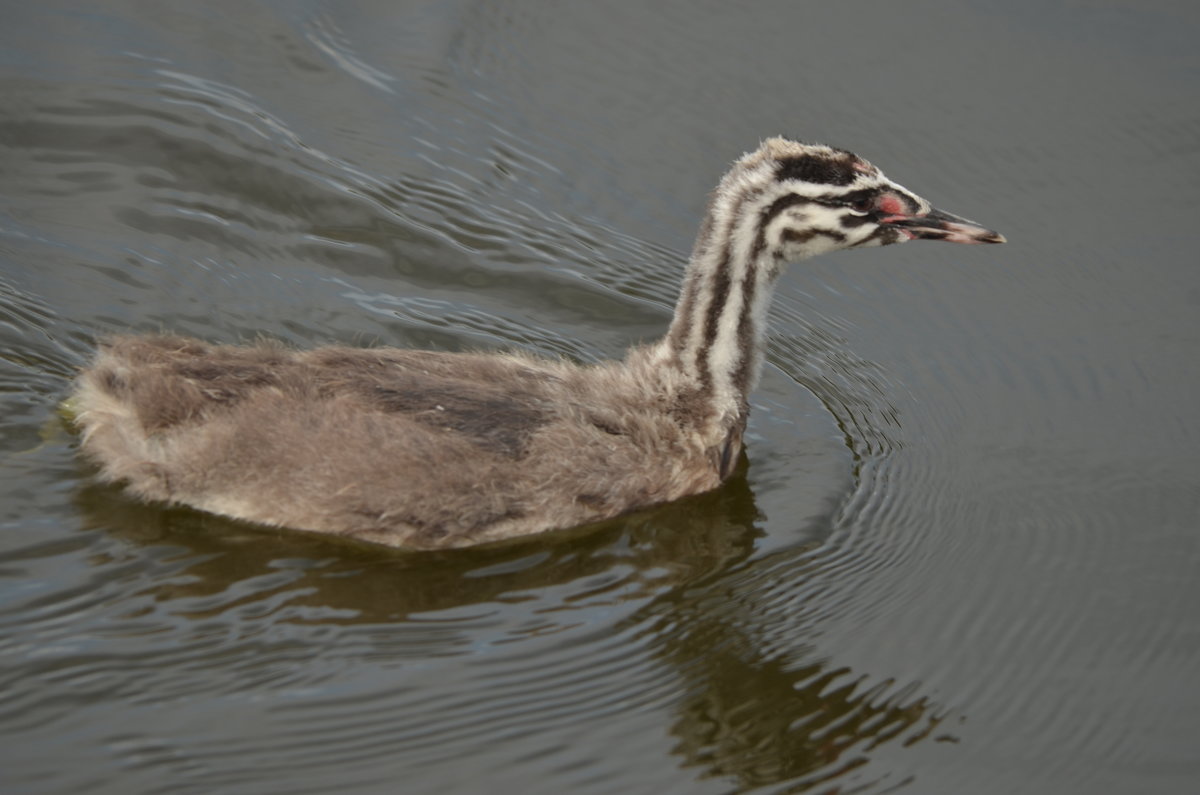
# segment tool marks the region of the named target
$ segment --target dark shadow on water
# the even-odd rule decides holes
[[[780,570],[803,579],[818,569],[827,541],[813,541],[757,560],[753,556],[759,514],[745,474],[745,458],[738,473],[723,489],[604,524],[473,549],[438,552],[404,552],[302,534],[251,527],[193,511],[138,505],[108,487],[88,486],[76,495],[87,527],[104,529],[140,549],[178,549],[179,573],[148,586],[152,599],[189,606],[176,614],[186,620],[209,619],[243,605],[290,594],[287,604],[310,608],[285,619],[300,623],[401,625],[411,620],[429,620],[435,612],[471,605],[536,600],[538,590],[560,586],[593,596],[598,582],[621,602],[644,602],[619,622],[649,636],[653,655],[675,673],[672,733],[681,765],[733,783],[737,791],[783,784],[786,792],[844,792],[907,784],[874,774],[868,766],[873,748],[894,741],[906,746],[933,737],[948,714],[914,685],[868,678],[821,657],[814,645],[822,606],[790,605],[785,623],[797,634],[781,652],[763,640],[782,608],[762,599],[763,580],[778,582]]]
[[[409,616],[486,602],[528,600],[539,589],[610,575],[626,600],[647,597],[712,575],[749,556],[761,531],[755,525],[758,514],[743,471],[722,489],[599,524],[472,548],[438,551],[404,551],[312,534],[251,525],[187,509],[143,504],[124,497],[117,489],[93,484],[79,490],[75,500],[87,528],[98,528],[135,544],[177,547],[187,564],[169,583],[152,586],[155,597],[162,600],[214,596],[235,590],[249,578],[291,573],[243,597],[253,602],[291,591],[290,604],[315,608],[305,622],[356,624],[404,621]],[[232,607],[226,600],[216,612]]]
[[[925,740],[956,741],[949,733],[936,734],[948,716],[946,710],[921,693],[918,682],[899,688],[894,680],[874,681],[819,656],[815,649],[770,655],[752,638],[755,630],[753,611],[741,622],[707,617],[693,603],[679,602],[669,620],[688,631],[662,638],[661,653],[680,672],[686,695],[679,704],[671,733],[678,740],[673,749],[685,767],[701,768],[703,777],[736,780],[738,792],[787,782],[784,792],[803,792],[816,789],[829,793],[860,792],[884,784],[892,788],[909,782],[887,780],[869,767],[873,749],[895,740],[906,747]]]

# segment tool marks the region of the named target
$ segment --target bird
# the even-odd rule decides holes
[[[121,484],[127,494],[147,502],[180,505],[260,525],[320,533],[407,549],[448,549],[487,543],[596,522],[717,488],[735,472],[742,450],[751,393],[762,371],[769,303],[784,266],[835,250],[883,246],[921,239],[971,244],[1005,243],[1003,235],[943,210],[889,179],[868,161],[844,149],[774,136],[736,160],[712,193],[686,268],[672,319],[662,339],[632,347],[622,359],[583,364],[517,352],[481,353],[331,345],[301,351],[268,339],[248,345],[215,344],[167,333],[102,338],[76,379],[70,403],[83,454],[101,482]]]

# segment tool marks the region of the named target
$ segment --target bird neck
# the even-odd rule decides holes
[[[725,206],[718,200],[713,202],[692,254],[670,329],[660,344],[660,357],[681,371],[693,394],[713,408],[717,416],[744,415],[749,393],[757,383],[762,366],[767,313],[780,265],[766,248],[758,222],[761,214]]]

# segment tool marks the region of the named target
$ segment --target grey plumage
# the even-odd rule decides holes
[[[758,377],[770,293],[782,263],[830,250],[930,237],[961,242],[1001,242],[1000,235],[936,210],[849,152],[776,138],[739,160],[717,187],[694,251],[671,328],[661,342],[632,349],[623,360],[587,366],[514,354],[495,355],[333,347],[298,352],[267,341],[251,347],[217,346],[176,336],[125,336],[106,340],[78,380],[73,403],[84,454],[99,466],[101,479],[121,483],[138,498],[185,504],[240,519],[415,548],[463,546],[594,521],[714,488],[732,472],[740,453],[750,391]]]

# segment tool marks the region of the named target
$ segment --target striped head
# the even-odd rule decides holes
[[[962,243],[1004,243],[1003,236],[970,221],[933,208],[930,203],[884,176],[874,165],[848,151],[817,144],[805,144],[778,137],[766,140],[759,149],[740,158],[718,187],[712,208],[712,220],[720,225],[724,219],[731,237],[742,237],[749,246],[752,259],[768,252],[775,262],[794,261],[840,249],[886,245],[920,238]]]
[[[840,249],[886,245],[921,238],[963,243],[1003,243],[1002,235],[940,210],[886,177],[870,163],[845,150],[773,137],[735,163],[714,191],[687,270],[672,324],[664,341],[653,349],[652,363],[682,374],[697,402],[692,423],[714,450],[744,421],[748,396],[761,372],[768,307],[781,264]]]

